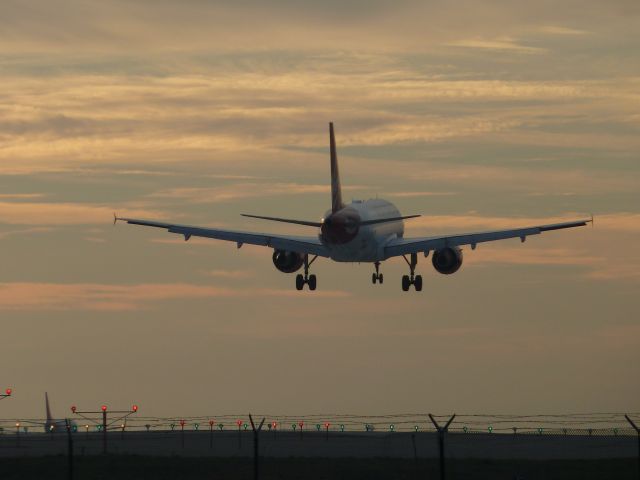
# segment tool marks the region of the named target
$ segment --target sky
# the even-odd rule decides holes
[[[640,4],[636,1],[323,1],[2,0],[0,48],[0,388],[13,387],[15,396],[0,403],[0,419],[44,416],[44,391],[49,392],[54,415],[65,416],[71,403],[86,411],[105,403],[116,409],[137,403],[145,416],[181,416],[264,412],[287,415],[318,413],[540,413],[638,411],[640,274]],[[318,291],[296,292],[294,278],[273,268],[270,249],[195,238],[188,241],[160,230],[112,223],[113,214],[260,232],[313,234],[308,227],[273,224],[239,216],[243,213],[318,220],[330,205],[328,122],[334,121],[345,199],[388,198],[405,214],[423,214],[405,225],[407,237],[517,227],[595,216],[595,226],[479,245],[475,251],[464,250],[464,266],[453,276],[438,275],[427,258],[418,260],[425,290],[402,293],[399,280],[408,269],[401,258],[383,262],[384,285],[371,285],[372,266],[317,260]]]

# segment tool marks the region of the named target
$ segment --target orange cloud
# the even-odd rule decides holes
[[[300,296],[301,292],[288,290],[264,289],[234,289],[209,285],[200,285],[183,283],[122,285],[82,283],[72,284],[14,282],[16,283],[0,283],[0,310],[12,310],[45,311],[68,310],[117,311],[151,308],[158,302],[164,301],[234,297],[281,297]],[[310,293],[319,298],[349,297],[349,293],[336,291],[318,291]]]
[[[0,222],[15,225],[45,225],[49,226],[95,224],[106,224],[112,219],[116,208],[111,206],[77,203],[49,203],[37,202],[29,203],[7,202],[0,202]],[[137,209],[126,210],[128,215],[143,218],[156,219],[162,217],[157,211]]]

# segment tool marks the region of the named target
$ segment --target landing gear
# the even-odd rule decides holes
[[[304,275],[300,274],[296,274],[296,290],[303,290],[305,284],[307,284],[310,290],[312,291],[316,290],[317,282],[317,278],[315,274],[309,275],[309,268],[312,263],[317,259],[317,255],[315,256],[309,262],[309,255],[305,253],[304,258]]]
[[[410,260],[407,260],[407,257],[403,255],[403,257],[409,266],[410,268],[410,275],[403,275],[402,280],[402,291],[408,291],[411,285],[414,285],[416,291],[421,291],[423,283],[421,275],[415,275],[415,268],[417,264],[417,254],[413,252],[410,256]]]
[[[383,276],[384,275],[379,272],[380,262],[375,262],[374,264],[376,272],[372,274],[372,283],[375,284],[378,282],[383,285]]]

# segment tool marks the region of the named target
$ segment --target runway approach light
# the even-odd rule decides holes
[[[215,423],[214,420],[209,420],[209,424],[212,429]]]
[[[393,424],[392,423],[389,427],[391,432],[394,432],[395,428],[395,425]]]
[[[138,406],[134,404],[132,407],[132,410],[134,413],[138,411]]]
[[[419,427],[420,426],[416,425],[415,424],[414,429],[417,433],[419,429]]]
[[[11,388],[7,388],[6,391],[5,390],[7,396],[11,396],[12,392],[12,389]]]
[[[340,425],[341,432],[344,432],[345,428],[345,425],[343,424]]]
[[[490,425],[488,428],[488,432],[491,433],[492,433],[493,429],[494,428]]]
[[[199,428],[199,423],[195,423],[194,426],[195,430],[197,431]]]
[[[277,422],[273,421],[275,422],[272,422],[272,428],[275,429],[276,429],[277,425]]]
[[[72,405],[71,408],[72,413],[76,413],[77,407],[74,405]]]
[[[106,405],[102,405],[101,408],[102,411],[105,412],[107,411],[107,407]]]

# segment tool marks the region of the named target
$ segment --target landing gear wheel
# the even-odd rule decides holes
[[[383,284],[383,274],[381,274],[383,273],[379,274],[378,279],[380,284]]]
[[[411,283],[410,279],[408,275],[403,275],[402,278],[402,290],[404,291],[408,291]]]
[[[317,282],[316,276],[315,274],[311,274],[309,277],[307,282],[309,286],[309,289],[312,291],[316,290]]]
[[[416,291],[421,291],[422,289],[423,282],[422,281],[422,277],[421,275],[417,275],[414,280],[414,286]]]
[[[302,274],[297,274],[296,277],[296,288],[297,290],[301,290],[304,288],[305,280]]]
[[[374,272],[372,275],[372,283],[375,284],[376,284],[377,280],[377,276]]]

